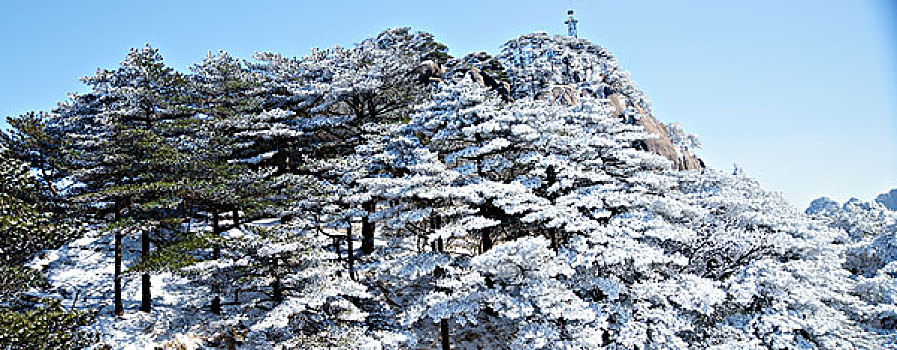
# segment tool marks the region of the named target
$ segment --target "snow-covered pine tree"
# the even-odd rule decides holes
[[[213,245],[211,259],[219,259],[221,255],[220,235],[226,229],[220,220],[221,214],[230,211],[233,227],[240,226],[241,210],[245,214],[258,210],[265,196],[267,180],[272,172],[267,169],[253,170],[244,163],[237,161],[235,153],[240,147],[232,134],[241,130],[233,128],[248,114],[257,113],[261,107],[261,79],[246,68],[243,62],[222,51],[216,54],[209,53],[202,62],[191,67],[190,86],[197,114],[193,137],[189,141],[191,157],[197,171],[187,174],[189,185],[182,191],[184,212],[187,217],[193,208],[203,211],[211,216],[209,222],[212,228],[210,239],[205,241]],[[212,313],[221,314],[221,297],[216,294],[210,305]],[[223,278],[215,286],[216,292],[230,280]],[[187,236],[194,234],[187,231]]]
[[[514,102],[503,104],[476,85],[449,82],[437,91],[378,157],[392,168],[393,178],[368,178],[361,182],[392,205],[382,213],[385,227],[396,232],[421,232],[447,247],[426,253],[409,242],[397,243],[379,271],[390,297],[406,309],[405,322],[418,332],[414,339],[428,345],[434,330],[424,325],[450,321],[455,346],[483,346],[522,348],[638,348],[658,346],[691,347],[804,344],[820,347],[849,345],[874,346],[876,339],[852,323],[862,318],[863,302],[851,294],[846,274],[827,274],[825,279],[814,279],[816,265],[827,271],[838,271],[837,249],[817,249],[841,240],[836,233],[813,226],[775,197],[744,177],[670,171],[670,162],[638,146],[647,136],[630,121],[649,108],[646,101],[605,52],[586,42],[535,35],[523,37],[532,48],[561,47],[563,51],[527,56],[532,60],[546,57],[542,65],[517,68],[511,56],[503,57],[509,77],[528,81],[535,93],[516,90]],[[761,294],[742,292],[760,265],[769,273],[791,272],[809,280],[776,280]],[[612,88],[638,100],[620,115],[604,94]],[[575,92],[576,99],[540,101],[558,85]],[[787,301],[803,291],[816,291],[812,298],[795,304]],[[797,322],[793,315],[810,311],[825,315]],[[492,250],[482,232],[492,227],[497,233]],[[571,62],[591,62],[588,69],[563,68]],[[438,217],[441,229],[421,230]],[[768,304],[770,292],[785,299]],[[506,48],[522,46],[512,40]],[[819,307],[836,299],[832,307]]]
[[[45,183],[34,177],[28,164],[17,159],[11,153],[4,142],[0,140],[0,234],[0,266],[18,266],[28,260],[36,253],[44,249],[52,249],[72,239],[78,232],[65,218],[50,211],[51,204],[44,202],[45,196],[50,192]]]
[[[296,62],[304,90],[314,99],[303,129],[314,136],[314,141],[304,149],[306,172],[314,173],[329,186],[345,186],[353,193],[346,205],[360,208],[365,212],[361,217],[361,253],[368,254],[373,252],[375,227],[370,217],[377,207],[377,198],[356,188],[355,179],[381,171],[369,158],[382,147],[383,137],[390,134],[395,127],[407,118],[410,109],[428,95],[427,84],[420,82],[421,76],[417,69],[425,61],[438,67],[438,62],[446,57],[446,47],[434,40],[430,34],[410,31],[407,27],[387,30],[350,48],[335,47],[327,50],[315,50],[308,56]]]
[[[897,271],[897,212],[890,210],[879,201],[867,202],[853,198],[841,205],[827,198],[821,198],[813,201],[807,212],[813,217],[828,226],[844,232],[850,237],[844,256],[843,267],[852,273],[856,283],[851,294],[858,296],[871,306],[861,320],[864,324],[882,334],[889,334],[891,342],[897,342],[897,335],[894,331],[897,327]]]
[[[10,128],[5,132],[0,133],[0,138],[7,148],[9,153],[16,158],[25,162],[35,169],[36,175],[44,184],[49,191],[44,197],[46,201],[58,202],[62,194],[58,188],[58,183],[69,175],[61,164],[64,157],[63,150],[62,137],[58,131],[52,129],[49,123],[52,117],[51,113],[41,112],[28,112],[22,115],[6,118]]]
[[[234,153],[240,146],[232,134],[241,131],[232,127],[248,114],[256,113],[261,109],[262,100],[261,79],[247,69],[242,61],[225,52],[210,54],[200,63],[191,67],[191,90],[197,115],[197,122],[192,140],[194,159],[204,164],[198,168],[205,174],[197,173],[197,180],[231,187],[226,194],[212,195],[203,202],[205,211],[232,211],[232,217],[237,225],[240,217],[241,205],[246,205],[246,211],[254,209],[251,203],[256,199],[251,193],[249,184],[235,180],[250,171],[244,163],[238,162]],[[196,196],[203,197],[200,192]]]
[[[6,139],[0,139],[0,349],[51,349],[58,348],[81,349],[91,345],[96,336],[79,328],[94,322],[93,313],[69,310],[61,307],[59,300],[38,297],[51,288],[41,272],[22,265],[43,249],[55,249],[81,233],[71,221],[49,210],[48,205],[44,200],[50,191],[45,181],[34,176],[29,165],[16,158],[23,154],[11,152],[7,146]]]
[[[429,293],[422,292],[419,301],[441,299],[444,303],[427,303],[430,311],[423,314],[452,320],[456,335],[490,332],[470,325],[489,324],[498,329],[498,324],[514,325],[517,318],[501,320],[487,316],[498,308],[486,312],[468,309],[473,305],[489,305],[481,298],[490,290],[504,287],[493,271],[470,271],[473,265],[485,268],[490,264],[472,265],[465,254],[489,253],[494,244],[534,236],[545,236],[544,241],[556,249],[573,233],[583,234],[596,227],[611,214],[602,201],[602,187],[611,185],[611,177],[599,169],[624,169],[619,164],[603,167],[602,155],[610,164],[620,150],[630,146],[632,139],[641,133],[629,127],[630,136],[618,129],[619,140],[600,137],[600,118],[587,109],[573,111],[546,103],[520,99],[503,109],[498,97],[475,85],[465,82],[457,86],[447,87],[412,122],[393,150],[401,152],[385,156],[404,168],[405,176],[400,179],[370,179],[367,184],[383,187],[384,197],[404,204],[387,213],[396,215],[384,221],[399,230],[410,229],[429,216],[412,213],[428,213],[443,222],[439,230],[431,231],[430,240],[444,241],[458,257],[447,261],[445,255],[428,253],[407,263],[426,266],[452,266],[450,276],[469,282],[480,281],[474,286],[457,284],[441,278],[429,285],[447,284],[461,289],[437,287]],[[428,256],[442,262],[435,265],[419,260]],[[517,334],[513,327],[497,333]],[[580,197],[593,193],[593,199],[579,201]],[[493,254],[507,254],[513,250],[509,248]],[[423,207],[409,212],[412,204]],[[397,289],[414,290],[404,286]]]
[[[186,213],[174,213],[175,204],[212,212],[239,209],[271,217],[211,235],[191,230],[152,256],[177,256],[177,263],[165,265],[195,277],[191,292],[220,294],[220,317],[210,316],[192,326],[192,331],[221,333],[245,329],[244,348],[333,347],[503,349],[788,348],[877,348],[894,343],[894,217],[880,206],[853,201],[843,207],[822,202],[812,218],[801,214],[745,176],[682,165],[699,142],[677,125],[654,121],[648,101],[607,50],[582,39],[534,33],[507,42],[496,59],[483,52],[444,62],[446,50],[428,35],[394,28],[351,47],[315,50],[307,57],[292,60],[275,54],[258,54],[259,63],[247,65],[225,54],[211,55],[194,69],[190,109],[183,113],[160,90],[140,88],[167,86],[164,79],[148,79],[129,64],[94,78],[93,91],[78,95],[50,115],[48,127],[70,145],[63,164],[74,173],[72,192],[100,214],[120,213],[112,229],[144,227],[155,220],[178,223]],[[158,103],[154,120],[133,103],[148,95],[173,104]],[[361,226],[362,251],[371,254],[356,260],[354,235]],[[213,233],[227,229],[212,215]],[[669,147],[661,151],[655,147],[660,134]],[[374,249],[373,222],[378,224],[378,249]]]
[[[99,70],[97,74],[82,79],[93,91],[73,97],[71,102],[58,108],[60,130],[64,130],[71,156],[68,166],[73,170],[74,181],[80,186],[75,191],[78,200],[87,203],[90,209],[110,206],[118,225],[113,225],[120,232],[127,226],[141,233],[141,257],[149,258],[152,233],[167,226],[177,204],[176,194],[179,187],[179,172],[190,165],[184,152],[179,149],[176,141],[184,135],[183,121],[192,116],[183,96],[185,84],[183,76],[164,64],[158,50],[148,46],[131,50],[118,68],[111,70]],[[140,311],[151,311],[151,300],[148,271],[143,273],[142,280],[142,299]],[[121,315],[120,294],[120,276],[116,277],[116,313]],[[121,234],[116,233],[116,251],[120,251]],[[116,271],[120,271],[120,260],[117,258]],[[126,221],[134,224],[123,225]]]

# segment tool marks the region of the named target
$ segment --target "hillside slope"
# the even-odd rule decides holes
[[[780,195],[763,190],[753,179],[708,168],[692,153],[701,143],[676,124],[662,124],[652,115],[650,103],[608,51],[583,39],[534,33],[509,40],[495,57],[481,52],[454,59],[430,34],[390,29],[350,47],[317,50],[297,59],[264,52],[248,63],[221,53],[209,56],[186,76],[167,69],[155,48],[133,49],[119,67],[85,79],[93,89],[61,105],[47,120],[47,133],[58,136],[69,152],[59,159],[60,171],[72,181],[64,199],[91,228],[84,237],[34,257],[29,265],[46,273],[52,286],[44,293],[78,309],[98,309],[99,349],[151,349],[161,346],[201,349],[432,349],[601,349],[883,348],[895,345],[894,257],[869,253],[893,243],[893,215],[885,213],[856,224],[852,213],[831,219],[840,208],[822,202],[809,215],[793,209]],[[122,252],[122,298],[116,301],[116,250]],[[115,316],[117,302],[125,312]]]

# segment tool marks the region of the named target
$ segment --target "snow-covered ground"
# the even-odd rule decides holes
[[[28,265],[44,272],[48,277],[54,297],[64,300],[63,305],[73,305],[78,309],[93,309],[99,312],[97,322],[86,330],[99,332],[101,345],[105,344],[114,349],[153,349],[160,343],[177,336],[187,339],[182,335],[191,332],[190,325],[203,324],[201,318],[208,317],[201,307],[208,302],[208,290],[202,286],[192,285],[189,280],[171,273],[154,274],[151,278],[151,289],[153,300],[153,313],[137,312],[140,302],[140,275],[126,272],[123,276],[123,303],[126,314],[122,317],[115,317],[113,303],[114,247],[112,234],[94,231],[58,249],[40,254]],[[139,238],[126,236],[123,242],[123,270],[134,264],[139,258]]]
[[[60,299],[64,305],[83,310],[98,310],[97,322],[85,329],[98,333],[100,342],[94,349],[154,350],[159,348],[194,349],[208,349],[203,344],[218,343],[224,348],[231,348],[220,341],[222,334],[237,334],[242,326],[249,326],[243,334],[249,338],[266,332],[263,328],[270,322],[284,322],[282,310],[302,309],[308,301],[297,295],[295,300],[289,298],[279,307],[266,311],[254,307],[252,303],[224,308],[221,316],[211,314],[209,305],[214,293],[207,286],[174,273],[156,273],[151,275],[152,313],[138,312],[140,301],[140,274],[126,271],[139,261],[139,236],[126,236],[123,240],[123,302],[126,313],[121,317],[115,316],[113,303],[114,249],[114,234],[100,230],[92,230],[88,234],[57,249],[40,253],[28,265],[45,273],[51,285],[49,297]],[[279,219],[261,219],[221,233],[225,238],[238,239],[251,234],[250,226],[271,228],[282,224]],[[209,225],[192,223],[189,228],[194,231],[210,230]],[[380,348],[384,345],[372,339],[364,338],[370,341],[367,348]],[[339,236],[343,231],[326,228],[325,233]],[[327,244],[331,240],[321,235],[319,244]],[[241,294],[241,300],[252,298],[251,293]],[[239,348],[255,348],[250,342]],[[363,262],[359,261],[358,270],[365,270]],[[378,240],[375,245],[382,246],[387,242]],[[229,222],[221,221],[222,226],[229,227]],[[335,288],[350,288],[353,286],[331,286]],[[355,241],[355,248],[359,247],[361,242]],[[290,303],[303,304],[296,307]]]
[[[207,349],[202,344],[221,335],[224,329],[233,330],[235,326],[248,318],[256,321],[277,318],[277,308],[268,313],[246,305],[224,308],[222,315],[211,315],[209,305],[213,296],[208,286],[197,283],[175,273],[155,273],[151,275],[152,313],[138,312],[140,301],[140,274],[127,272],[128,268],[139,261],[140,245],[139,236],[126,236],[123,240],[123,303],[126,313],[121,317],[115,316],[113,303],[114,249],[114,234],[100,230],[92,230],[83,237],[54,250],[42,252],[28,263],[30,267],[44,272],[52,286],[48,296],[62,300],[63,305],[82,310],[98,310],[97,322],[85,329],[99,334],[99,343],[93,349],[154,350],[176,342],[176,349]],[[282,224],[278,219],[260,219],[244,225],[239,229],[233,229],[223,232],[224,237],[237,238],[247,233],[244,229],[250,226],[271,227]],[[194,224],[190,226],[193,231],[211,230],[207,224]],[[228,223],[222,220],[222,225],[226,227]],[[333,235],[340,233],[329,229]]]
[[[124,316],[118,317],[114,315],[113,295],[114,255],[114,235],[100,230],[95,230],[76,240],[57,249],[38,254],[28,265],[45,273],[51,285],[50,296],[62,300],[64,305],[83,310],[98,310],[97,322],[86,329],[99,333],[100,339],[97,349],[153,350],[172,339],[191,349],[200,349],[200,338],[207,338],[216,331],[212,327],[222,318],[211,314],[208,307],[211,297],[209,288],[192,282],[187,278],[171,273],[151,274],[152,313],[138,312],[140,301],[140,274],[127,272],[127,268],[139,261],[140,245],[138,236],[125,236],[123,240],[123,277],[122,281]],[[247,225],[269,227],[281,223],[276,219],[260,219]],[[192,230],[209,230],[207,225],[193,225]],[[238,235],[239,229],[233,229],[224,235]],[[222,221],[222,225],[229,225],[227,221]]]

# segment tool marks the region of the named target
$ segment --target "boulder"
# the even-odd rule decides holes
[[[504,101],[511,101],[512,99],[510,95],[510,85],[506,82],[497,80],[488,74],[474,67],[470,67],[468,71],[468,75],[473,81],[498,93]]]
[[[470,68],[467,73],[471,80],[481,86],[486,86],[485,83],[482,73],[476,68]]]
[[[673,165],[676,170],[699,170],[704,168],[703,162],[692,154],[681,149],[673,143],[665,126],[652,116],[643,113],[636,121],[636,125],[642,126],[646,133],[658,136],[644,141],[647,150],[660,155],[672,161]]]
[[[426,84],[432,82],[438,82],[442,80],[442,75],[445,73],[440,64],[432,60],[428,60],[421,62],[418,66],[414,68],[413,73],[416,77],[419,84]]]
[[[575,105],[579,103],[579,98],[584,94],[574,86],[570,85],[554,85],[549,88],[537,93],[536,98],[538,100],[548,100],[552,102],[559,102],[565,105]]]

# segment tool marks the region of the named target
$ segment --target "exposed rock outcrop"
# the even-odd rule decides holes
[[[699,170],[705,167],[704,162],[688,150],[695,145],[688,145],[674,139],[666,126],[651,115],[649,104],[643,94],[630,83],[626,74],[618,72],[608,52],[600,48],[585,47],[579,41],[570,43],[577,50],[591,50],[586,55],[578,57],[562,53],[570,48],[548,50],[556,39],[538,36],[534,38],[523,39],[517,49],[506,52],[498,59],[484,52],[471,53],[462,58],[452,59],[446,62],[444,77],[451,80],[467,79],[497,92],[504,101],[513,101],[514,97],[522,98],[527,96],[569,106],[579,104],[582,98],[587,96],[608,100],[618,116],[627,118],[627,122],[640,126],[653,137],[639,144],[643,149],[660,155],[671,161],[674,170]],[[534,76],[529,70],[533,60],[540,60],[543,65],[552,66],[549,76]],[[422,63],[421,72],[437,71],[432,65],[425,67]],[[529,49],[527,55],[521,53]]]
[[[556,102],[567,105],[574,105],[579,103],[580,97],[587,92],[581,91],[572,85],[555,85],[547,89],[543,90],[536,94],[536,100],[548,100],[552,102]]]
[[[503,79],[504,68],[500,62],[490,55],[484,52],[478,52],[469,54],[462,58],[450,60],[446,65],[446,76],[456,79],[470,79],[477,84],[488,88],[494,91],[505,101],[512,101],[510,84]]]
[[[612,93],[607,97],[618,116],[623,116],[627,106],[633,106],[638,113],[638,117],[633,119],[631,123],[641,126],[645,131],[656,137],[646,140],[643,144],[644,149],[660,155],[670,160],[675,170],[699,170],[705,167],[703,161],[674,143],[666,126],[637,104],[629,103],[625,97],[618,93]],[[554,85],[536,94],[535,98],[568,105],[578,104],[581,97],[587,95],[593,95],[589,91],[580,89],[573,85]]]
[[[613,55],[607,50],[586,40],[565,36],[551,36],[546,33],[533,33],[521,36],[506,43],[498,59],[503,67],[500,77],[511,84],[511,97],[518,98],[530,97],[568,105],[578,104],[586,96],[607,102],[626,123],[639,125],[655,137],[635,145],[663,156],[671,161],[675,170],[695,170],[704,168],[703,162],[689,151],[699,146],[697,139],[691,135],[681,135],[683,130],[669,128],[655,119],[651,113],[650,103],[642,91],[631,80],[628,72],[622,70]],[[492,61],[484,54],[474,54],[464,58],[481,64]]]
[[[611,104],[618,115],[623,115],[627,105],[632,105],[638,113],[638,118],[634,120],[634,124],[641,126],[646,132],[657,137],[645,141],[644,147],[647,150],[660,155],[668,159],[673,162],[673,167],[677,170],[699,170],[704,168],[705,164],[696,156],[674,144],[666,127],[649,113],[637,104],[627,103],[625,97],[618,93],[614,93],[609,96]]]
[[[471,67],[468,71],[470,78],[482,86],[488,87],[490,89],[497,92],[502,99],[506,101],[511,101],[512,99],[510,95],[510,85],[506,82],[497,80],[488,74],[479,70],[475,67]]]
[[[416,76],[418,83],[423,84],[442,81],[442,77],[445,72],[441,66],[435,61],[431,60],[427,60],[422,62],[414,69],[412,73]]]
[[[647,150],[660,155],[672,161],[676,170],[697,170],[705,168],[703,162],[692,154],[683,150],[672,142],[668,131],[666,127],[652,116],[644,114],[637,119],[635,124],[643,127],[646,132],[657,137],[645,141],[645,146]]]

